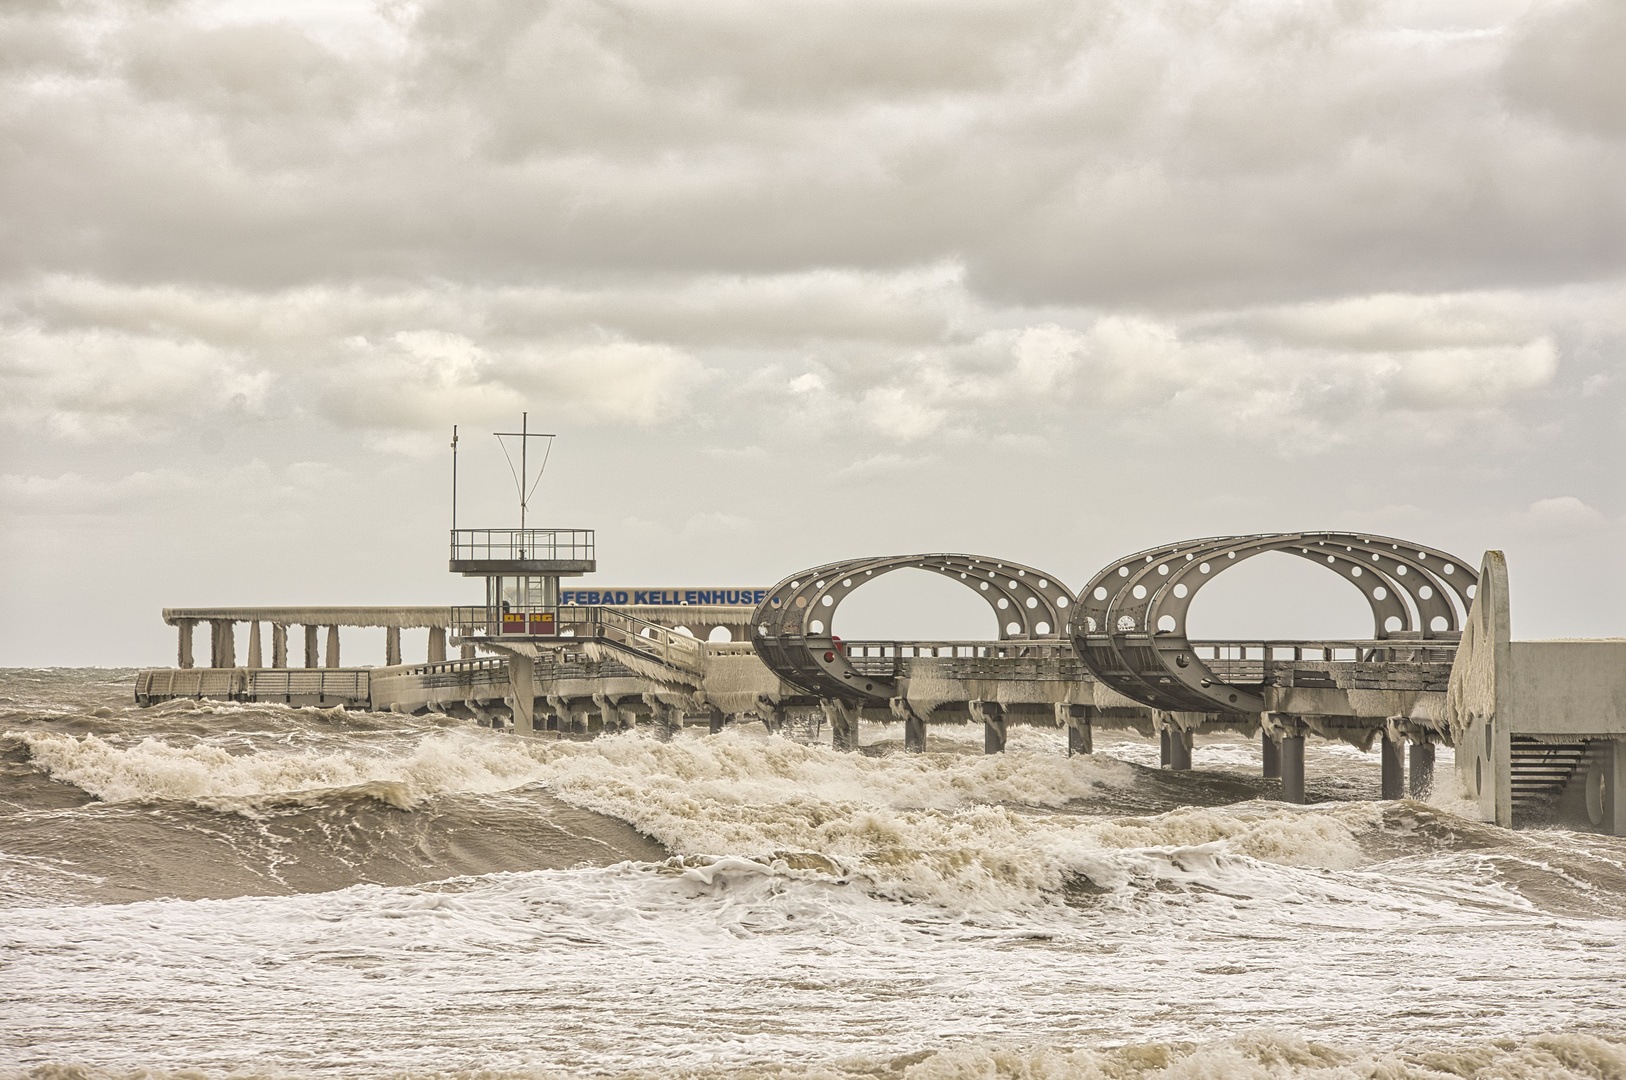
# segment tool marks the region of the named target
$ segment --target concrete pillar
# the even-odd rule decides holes
[[[228,620],[211,620],[211,668],[231,668],[236,666],[235,651],[234,622]]]
[[[272,668],[283,669],[288,668],[287,651],[287,626],[283,624],[272,624]]]
[[[1410,795],[1419,800],[1425,798],[1432,792],[1435,761],[1435,746],[1425,738],[1418,738],[1410,743]]]
[[[1187,729],[1173,728],[1164,730],[1168,738],[1169,758],[1169,766],[1172,771],[1190,771],[1192,767],[1192,753],[1195,733]]]
[[[838,751],[852,751],[860,749],[860,742],[858,726],[860,710],[837,699],[825,699],[821,701],[821,708],[832,729],[832,748]]]
[[[983,722],[985,733],[985,754],[1003,753],[1005,751],[1008,731],[1006,714],[1002,706],[997,702],[974,700],[969,703],[972,715]]]
[[[1162,728],[1160,732],[1160,768],[1169,768],[1172,762],[1171,739],[1169,728]]]
[[[447,658],[446,648],[447,646],[446,631],[445,627],[431,627],[428,632],[428,639],[427,662],[432,663],[444,662]]]
[[[727,716],[721,709],[714,705],[708,705],[709,734],[717,734],[723,731],[727,721]]]
[[[904,748],[906,752],[916,753],[923,752],[925,739],[925,722],[923,717],[919,716],[904,697],[891,698],[890,705],[893,716],[904,723]]]
[[[262,657],[260,624],[257,620],[250,623],[247,667],[254,669],[263,668]]]
[[[1268,729],[1261,729],[1262,777],[1267,778],[1279,778],[1281,774],[1281,758],[1279,745]]]
[[[313,669],[319,667],[318,638],[318,625],[306,625],[303,627],[304,633],[304,668]]]
[[[1598,800],[1601,820],[1597,823],[1607,834],[1618,837],[1626,836],[1626,740],[1612,739],[1605,744],[1607,748],[1602,760],[1598,765],[1600,775],[1598,781]],[[1589,775],[1589,797],[1592,783]]]
[[[401,640],[399,627],[387,627],[385,645],[385,666],[396,666],[401,664]]]
[[[341,667],[340,642],[340,633],[338,624],[328,626],[326,649],[326,667],[332,669]]]
[[[641,696],[644,704],[650,708],[651,718],[657,738],[665,742],[673,736],[675,726],[672,707],[661,700],[657,695],[647,693]]]
[[[530,657],[508,656],[507,661],[509,691],[506,697],[512,714],[514,729],[521,734],[531,734],[534,730],[534,708],[535,702],[534,663]]]
[[[1382,792],[1382,800],[1394,800],[1402,798],[1404,794],[1404,774],[1401,744],[1386,732],[1381,736]]]
[[[781,705],[774,705],[768,710],[767,725],[769,730],[776,733],[783,732],[786,724],[786,711]]]
[[[177,664],[180,668],[189,669],[194,667],[193,643],[195,620],[185,619],[177,621],[178,643]]]
[[[1293,734],[1282,737],[1281,746],[1282,799],[1287,803],[1305,804],[1305,792],[1304,759],[1305,739],[1302,734]]]
[[[1056,710],[1059,721],[1065,725],[1068,733],[1068,756],[1093,753],[1092,707],[1066,704],[1057,704]]]

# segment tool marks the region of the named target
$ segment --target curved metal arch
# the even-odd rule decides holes
[[[863,675],[850,663],[832,635],[833,618],[841,602],[856,589],[891,571],[907,568],[924,569],[962,583],[987,602],[999,622],[999,639],[1060,639],[1076,599],[1061,581],[1032,567],[982,556],[937,553],[902,556],[858,558],[817,566],[788,577],[776,584],[753,612],[750,635],[758,655],[782,680],[810,694],[854,702],[884,702],[898,694],[893,680]]]
[[[1128,697],[1162,709],[1185,711],[1261,711],[1264,702],[1256,692],[1222,682],[1191,650],[1185,619],[1196,593],[1211,578],[1240,561],[1268,551],[1283,551],[1327,567],[1359,588],[1373,612],[1376,640],[1400,634],[1424,639],[1460,632],[1478,576],[1466,563],[1444,552],[1393,538],[1351,533],[1291,533],[1198,539],[1139,552],[1101,570],[1081,594],[1069,632],[1076,651],[1099,680]]]

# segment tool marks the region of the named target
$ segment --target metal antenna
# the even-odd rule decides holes
[[[454,533],[456,530],[457,482],[457,452],[458,438],[457,425],[454,424],[450,447],[452,451],[452,477],[451,526]]]
[[[515,478],[520,500],[520,528],[523,533],[525,526],[529,495],[536,489],[533,484],[527,492],[528,470],[528,439],[533,437],[551,440],[557,436],[552,433],[532,433],[528,431],[528,412],[522,412],[522,430],[518,432],[495,432],[507,458],[512,472],[513,464],[506,446],[501,440],[505,437],[520,437],[522,457],[519,473]],[[551,441],[548,452],[544,459],[542,470],[546,467],[547,456],[551,454]],[[536,481],[539,485],[541,475],[540,470]]]

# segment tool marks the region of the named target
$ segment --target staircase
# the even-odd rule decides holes
[[[1512,800],[1515,808],[1521,809],[1550,804],[1555,800],[1578,769],[1589,760],[1589,745],[1585,742],[1546,742],[1515,734],[1511,740],[1512,774]]]
[[[570,625],[577,638],[614,650],[618,659],[644,674],[657,678],[675,676],[681,681],[694,681],[704,676],[706,669],[704,645],[692,637],[610,607],[560,608],[561,616],[569,611]]]

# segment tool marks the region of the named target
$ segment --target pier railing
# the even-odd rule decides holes
[[[693,637],[614,608],[599,606],[570,606],[502,609],[483,606],[451,608],[452,625],[461,640],[523,639],[533,641],[558,640],[562,642],[597,640],[661,664],[697,673],[704,671],[705,645]]]

